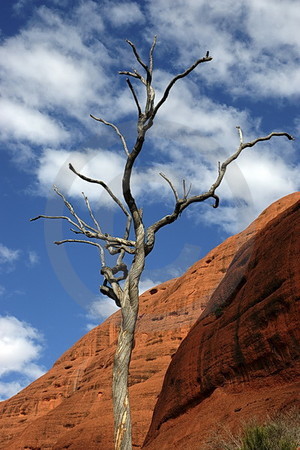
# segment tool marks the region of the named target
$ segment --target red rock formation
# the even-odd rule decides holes
[[[81,339],[56,362],[51,370],[15,396],[10,399],[0,403],[0,449],[10,450],[29,449],[60,449],[67,448],[81,450],[85,448],[109,450],[113,448],[112,437],[111,372],[120,316],[116,313]],[[136,346],[133,353],[130,371],[131,383],[130,392],[132,411],[134,448],[140,448],[147,433],[156,401],[161,388],[166,370],[181,341],[187,334],[205,307],[212,294],[224,276],[235,254],[245,242],[251,240],[250,246],[254,248],[256,233],[267,225],[269,221],[294,204],[300,197],[298,192],[280,200],[272,205],[243,232],[228,239],[189,269],[182,277],[166,282],[142,295],[140,301],[140,312],[136,334]]]
[[[299,356],[300,352],[299,343],[300,334],[299,323],[300,279],[299,265],[300,257],[300,200],[267,224],[260,232],[241,247],[235,256],[224,278],[212,296],[204,312],[179,347],[167,371],[161,392],[154,411],[152,423],[143,448],[151,450],[162,449],[192,449],[205,448],[205,442],[209,435],[218,429],[218,424],[225,424],[230,427],[237,427],[239,422],[255,417],[259,417],[296,403],[299,394],[300,384],[297,379],[300,373]]]

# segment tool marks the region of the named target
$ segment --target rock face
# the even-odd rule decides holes
[[[237,427],[239,422],[255,417],[262,417],[271,412],[296,404],[300,387],[297,377],[300,373],[299,357],[300,351],[299,309],[300,291],[300,200],[271,221],[255,236],[249,240],[238,250],[224,278],[215,291],[203,313],[179,347],[167,371],[161,392],[154,411],[152,423],[143,448],[147,449],[191,449],[206,448],[205,442],[213,431],[218,432],[218,424],[224,424],[232,428]]]
[[[277,406],[289,397],[288,382],[294,390],[295,352],[294,332],[295,316],[292,295],[296,295],[296,256],[296,247],[291,247],[292,231],[296,232],[296,224],[291,220],[297,216],[290,213],[300,199],[300,193],[295,193],[276,202],[267,209],[245,231],[228,239],[195,264],[181,277],[159,285],[141,296],[135,346],[130,369],[130,391],[133,427],[133,448],[141,448],[149,427],[157,396],[161,392],[147,440],[146,448],[172,448],[179,439],[171,428],[173,423],[178,433],[182,429],[180,421],[185,419],[182,438],[186,444],[178,448],[196,448],[188,444],[190,412],[200,408],[201,415],[191,417],[200,423],[209,415],[205,412],[205,404],[220,409],[231,418],[231,408],[251,409],[247,391],[252,396],[255,385],[267,407]],[[0,403],[0,449],[10,450],[29,449],[113,449],[113,426],[111,396],[112,365],[120,318],[119,311],[87,334],[62,356],[46,374],[9,400]],[[179,346],[206,307],[205,316],[192,329],[187,339]],[[279,234],[276,218],[286,221]],[[276,279],[270,286],[263,282],[273,274]],[[164,376],[172,359],[171,365],[161,393]],[[242,294],[246,299],[235,300],[235,295]],[[273,380],[268,391],[267,379]],[[204,432],[198,425],[198,435]],[[269,399],[262,393],[265,388]],[[285,394],[280,394],[282,384]],[[214,421],[214,411],[209,420]]]

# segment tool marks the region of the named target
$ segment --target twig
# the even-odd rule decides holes
[[[87,208],[91,217],[99,232],[102,233],[100,226],[93,213],[87,196],[86,196],[83,191],[82,194],[84,198]]]
[[[126,39],[126,41],[131,47],[136,58],[140,65],[144,68],[147,73],[149,70],[148,66],[143,62],[135,46],[130,40]]]
[[[125,138],[117,126],[109,122],[108,122],[101,118],[97,118],[91,114],[90,113],[90,117],[96,121],[100,122],[114,129],[116,133],[119,137],[121,141],[125,152],[128,157],[129,155],[129,153],[127,145]]]
[[[88,182],[97,184],[101,185],[104,188],[114,201],[122,210],[127,217],[129,214],[127,210],[120,200],[116,197],[108,186],[103,181],[91,178],[86,176],[82,174],[77,171],[76,170],[70,162],[69,165],[69,169],[79,177],[84,180]]]
[[[83,232],[82,231],[79,225],[77,224],[68,217],[66,216],[53,216],[43,215],[39,215],[35,217],[30,219],[30,221],[34,221],[40,219],[40,218],[49,219],[61,219],[66,220],[81,231],[79,232]]]
[[[126,81],[130,89],[132,94],[138,110],[138,114],[140,118],[141,112],[141,107],[140,107],[138,99],[134,89],[131,83],[129,78],[127,78]]]
[[[176,202],[180,201],[179,200],[179,197],[177,192],[175,188],[170,180],[166,175],[161,172],[159,174],[162,178],[166,180],[173,192],[175,197]]]
[[[157,40],[157,36],[155,34],[153,41],[150,51],[149,58],[149,71],[152,76],[153,70],[153,54],[156,44]]]
[[[239,134],[240,140],[240,144],[243,144],[243,134],[240,126],[236,126],[237,129]]]
[[[152,117],[152,121],[153,120],[159,109],[166,100],[167,99],[171,89],[176,82],[178,80],[185,77],[192,71],[200,64],[202,63],[211,61],[213,58],[209,56],[205,56],[205,57],[199,59],[187,69],[183,72],[175,76],[170,82],[165,90],[165,91],[161,99],[158,103],[154,109]]]

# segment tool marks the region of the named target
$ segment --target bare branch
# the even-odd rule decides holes
[[[174,222],[183,211],[185,209],[191,204],[197,202],[201,202],[209,198],[214,198],[215,202],[212,206],[216,209],[219,205],[219,198],[215,193],[215,191],[222,181],[226,172],[227,166],[235,160],[245,148],[252,147],[259,142],[269,140],[274,136],[284,136],[291,140],[295,140],[290,134],[283,132],[273,132],[266,136],[261,137],[247,143],[243,143],[241,142],[237,150],[221,164],[218,161],[218,175],[216,181],[213,183],[208,191],[202,194],[191,197],[188,199],[183,199],[176,202],[173,213],[167,215],[156,222],[147,229],[146,236],[146,254],[148,254],[153,248],[155,240],[155,233],[161,228],[168,224]],[[242,130],[238,126],[240,141],[242,140]]]
[[[126,41],[131,47],[136,58],[139,63],[145,70],[148,74],[149,69],[147,65],[143,62],[135,46],[130,40],[126,39]]]
[[[244,144],[243,145],[243,149],[247,147],[251,147],[255,145],[257,143],[263,141],[270,140],[272,137],[277,136],[284,136],[288,138],[290,140],[295,140],[295,138],[291,135],[289,133],[283,132],[273,132],[268,135],[267,136],[258,138],[248,143]]]
[[[122,143],[124,149],[127,156],[129,156],[129,153],[127,145],[125,138],[122,134],[117,126],[109,122],[108,122],[101,118],[97,118],[91,114],[90,113],[90,117],[94,119],[94,120],[102,123],[114,129],[116,133],[119,137]]]
[[[141,107],[140,107],[138,99],[134,89],[128,77],[126,80],[126,81],[131,91],[135,102],[138,110],[138,115],[140,116],[142,112],[141,111]]]
[[[140,79],[143,77],[136,71],[132,72],[128,71],[119,71],[118,73],[121,75],[125,75]]]
[[[69,166],[69,169],[79,177],[84,180],[88,182],[98,184],[102,186],[104,188],[114,201],[122,210],[127,217],[130,214],[120,200],[116,197],[108,186],[103,181],[94,179],[86,176],[76,171],[76,170],[70,162]]]
[[[243,144],[243,134],[240,126],[236,126],[237,129],[239,134],[240,140],[240,144]]]
[[[72,205],[58,189],[54,184],[53,188],[57,195],[58,195],[62,198],[64,203],[69,210],[72,215],[76,218],[81,229],[84,228],[84,225],[88,227],[88,225],[81,219],[79,217],[76,213]]]
[[[54,244],[59,245],[66,243],[80,243],[89,244],[97,247],[99,251],[100,255],[101,266],[104,267],[105,265],[105,255],[103,247],[99,244],[92,241],[87,240],[71,239],[64,239],[66,240],[56,241],[55,240]]]
[[[101,247],[101,245],[92,241],[87,240],[71,239],[65,239],[63,240],[53,242],[57,245],[60,245],[66,243],[74,243],[72,242],[81,243],[89,244],[91,245],[99,247],[97,248]]]
[[[156,106],[153,112],[152,119],[153,120],[159,109],[166,100],[167,99],[171,89],[176,82],[178,80],[185,77],[192,71],[200,64],[202,63],[211,61],[213,58],[209,56],[205,56],[205,57],[199,59],[187,69],[183,72],[175,76],[170,82],[164,92],[163,96]]]
[[[179,197],[177,192],[175,188],[170,180],[166,175],[161,172],[158,174],[164,179],[165,179],[171,188],[174,194],[176,202],[180,201],[179,200]]]
[[[219,200],[220,201],[218,196],[216,194],[212,194],[211,197],[215,199],[215,203],[211,206],[214,208],[218,208],[219,204]]]
[[[83,191],[82,194],[84,198],[87,208],[91,217],[93,221],[96,226],[97,230],[101,233],[102,233],[100,226],[93,213],[87,196],[86,196]]]
[[[53,216],[43,215],[39,215],[35,217],[30,219],[30,221],[34,221],[40,219],[40,218],[49,219],[61,219],[66,220],[74,226],[80,230],[80,232],[82,232],[80,226],[70,219],[69,217],[65,216]]]
[[[150,51],[149,60],[149,71],[152,76],[153,70],[153,54],[156,44],[157,40],[157,36],[155,34],[153,41]]]
[[[120,254],[122,251],[127,253],[130,254],[134,254],[135,252],[135,248],[126,246],[121,244],[115,244],[109,243],[111,244],[107,244],[105,247],[109,252],[112,255]],[[116,263],[119,264],[123,261],[122,260],[118,262]],[[124,256],[124,252],[122,255],[122,259]]]

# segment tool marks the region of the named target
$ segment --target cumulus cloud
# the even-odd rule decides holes
[[[2,379],[0,383],[0,392],[1,400],[14,394],[21,388],[40,376],[44,373],[43,368],[37,363],[42,351],[42,345],[43,339],[41,334],[29,324],[19,320],[13,316],[0,316],[0,376]],[[13,376],[16,380],[2,381],[8,375]]]
[[[67,21],[57,10],[55,12],[43,6],[35,10],[35,14],[30,24],[17,35],[2,41],[0,46],[1,100],[1,138],[8,141],[16,140],[28,142],[37,145],[58,144],[75,135],[74,130],[71,136],[59,119],[59,113],[63,113],[65,122],[73,118],[85,123],[96,98],[102,97],[104,104],[109,97],[107,78],[102,66],[110,66],[111,60],[105,47],[96,39],[92,39],[92,33],[102,30],[100,8],[93,2],[87,2],[75,8]]]

